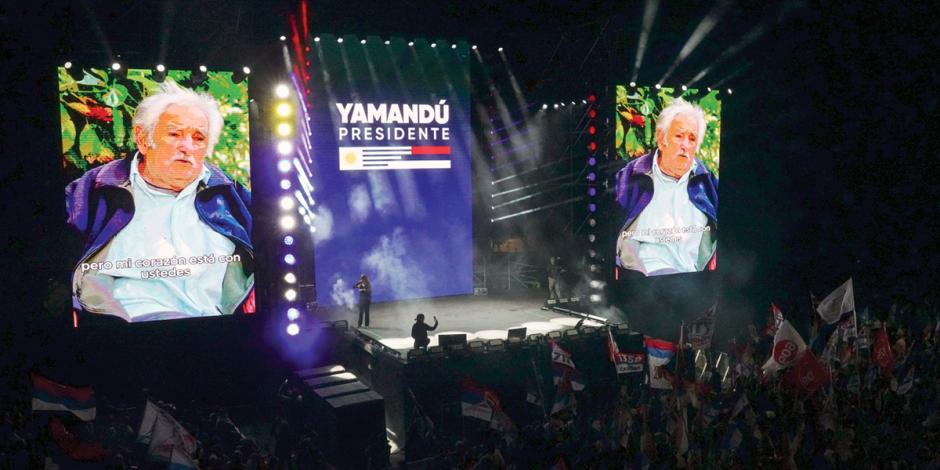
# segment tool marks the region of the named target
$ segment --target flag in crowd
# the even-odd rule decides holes
[[[688,339],[691,344],[693,349],[710,349],[714,332],[714,316],[716,309],[716,304],[713,304],[702,316],[692,321],[689,325],[689,335]]]
[[[37,373],[30,374],[33,387],[31,407],[35,411],[64,411],[69,412],[84,421],[93,421],[96,416],[96,401],[93,387],[77,387],[60,384]]]
[[[644,356],[642,352],[621,352],[614,337],[611,329],[608,329],[608,340],[607,344],[609,360],[615,365],[618,374],[637,373],[642,372]]]
[[[881,369],[883,376],[893,376],[894,361],[894,357],[885,325],[883,325],[876,333],[872,352],[873,356],[873,360]]]
[[[148,455],[155,460],[169,463],[170,468],[177,469],[196,468],[194,456],[197,448],[197,440],[167,412],[148,400],[146,404],[141,424],[138,433],[137,441],[148,445]]]
[[[775,336],[771,356],[762,367],[763,371],[774,373],[780,370],[788,367],[794,364],[801,353],[807,350],[807,346],[797,331],[788,321],[784,320],[781,325],[777,330]]]
[[[783,312],[775,303],[771,303],[770,308],[771,316],[768,318],[767,327],[765,330],[765,335],[773,337],[781,326],[784,320]]]
[[[813,393],[822,386],[830,382],[830,377],[828,372],[810,351],[807,350],[798,356],[791,369],[783,378],[783,383],[808,395]]]
[[[484,388],[478,385],[470,379],[463,379],[460,381],[461,401],[461,415],[476,418],[488,422],[492,421],[493,410],[486,396],[487,392]]]
[[[556,385],[555,398],[551,411],[554,414],[565,409],[571,408],[576,405],[576,401],[573,391],[580,391],[584,389],[584,384],[578,372],[569,352],[565,351],[557,342],[551,342],[551,367],[553,374],[554,384]]]
[[[54,417],[49,422],[50,433],[53,439],[62,451],[72,460],[83,462],[99,462],[105,458],[106,452],[102,444],[98,442],[86,441],[81,439],[71,432],[62,421]]]
[[[649,337],[644,340],[647,353],[649,371],[650,387],[656,389],[671,389],[672,385],[666,366],[671,363],[676,354],[677,350],[676,345],[670,342]]]
[[[816,309],[820,316],[826,323],[831,324],[837,323],[844,318],[842,316],[855,311],[855,307],[853,283],[852,278],[850,278],[834,290],[819,303]]]

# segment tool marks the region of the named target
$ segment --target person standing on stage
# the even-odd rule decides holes
[[[556,301],[560,300],[560,280],[563,270],[560,265],[558,257],[550,257],[550,263],[547,269],[549,294],[548,301],[553,299]]]
[[[426,316],[422,313],[419,313],[416,318],[411,333],[411,337],[415,340],[414,345],[414,349],[425,349],[430,342],[428,336],[428,332],[436,329],[438,325],[438,321],[435,315],[434,318],[434,325],[430,326],[424,322]]]
[[[367,276],[362,274],[358,282],[353,287],[359,289],[359,301],[358,305],[359,309],[358,326],[361,327],[363,326],[368,327],[370,322],[370,311],[372,288]]]

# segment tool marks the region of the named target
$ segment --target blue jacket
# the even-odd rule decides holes
[[[130,184],[130,164],[134,157],[130,156],[92,169],[66,186],[66,208],[69,226],[79,233],[84,241],[82,253],[73,273],[73,300],[77,307],[97,313],[110,313],[117,308],[113,299],[108,299],[110,293],[107,279],[87,280],[79,268],[81,264],[90,260],[104,260],[109,242],[132,221],[135,209]],[[205,162],[210,174],[207,183],[201,183],[197,190],[195,208],[201,220],[216,232],[229,238],[236,245],[236,252],[242,254],[243,262],[224,281],[223,301],[232,312],[248,294],[253,286],[253,246],[250,239],[252,219],[249,211],[250,193],[246,188],[228,178],[221,170]],[[87,297],[82,287],[95,291]]]
[[[626,214],[620,233],[627,231],[652,200],[654,188],[652,177],[653,159],[657,151],[655,150],[630,162],[616,174],[616,200]],[[717,229],[718,191],[718,179],[701,161],[696,159],[693,171],[689,178],[688,189],[689,200],[695,207],[707,216],[711,235],[703,238],[703,246],[701,252],[707,262],[714,258],[714,240]],[[618,242],[617,265],[624,266],[621,261],[621,243]]]

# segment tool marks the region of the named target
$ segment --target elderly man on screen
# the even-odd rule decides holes
[[[617,264],[624,268],[641,272],[648,276],[715,269],[718,195],[718,179],[695,155],[701,144],[706,128],[705,115],[700,108],[679,98],[674,100],[662,110],[657,120],[656,131],[657,149],[632,161],[617,173],[616,180],[616,200],[627,214],[617,244]]]
[[[235,313],[253,289],[250,199],[248,190],[206,161],[222,133],[223,120],[217,102],[209,95],[192,91],[167,81],[158,92],[140,101],[133,120],[134,136],[138,151],[135,155],[94,168],[68,185],[65,192],[68,223],[85,240],[82,254],[73,274],[73,304],[88,312],[115,315],[132,322],[163,319],[222,315]]]

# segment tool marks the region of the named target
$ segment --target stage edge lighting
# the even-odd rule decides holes
[[[286,330],[287,334],[291,336],[294,336],[298,335],[300,330],[298,325],[295,323],[291,323],[287,326]]]

